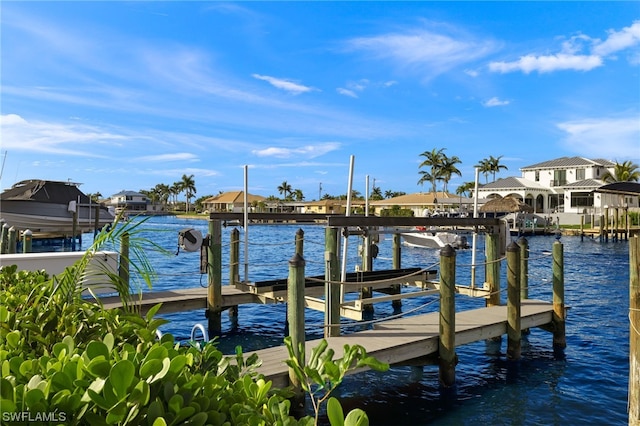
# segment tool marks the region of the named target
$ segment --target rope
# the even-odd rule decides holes
[[[391,278],[382,280],[366,281],[353,282],[335,281],[320,279],[309,277],[307,279],[314,282],[319,282],[333,284],[349,285],[360,286],[372,284],[397,283],[397,281],[421,274],[428,271],[438,264],[437,263],[433,265],[422,269],[413,273],[398,277]]]
[[[431,301],[417,307],[404,312],[375,320],[364,321],[351,323],[327,324],[309,324],[308,327],[311,328],[320,328],[343,327],[350,327],[366,325],[378,323],[387,321],[399,318],[408,314],[415,312],[424,308],[440,300],[439,299],[435,299]]]
[[[640,332],[636,327],[631,318],[631,313],[634,312],[640,312],[640,309],[636,309],[630,308],[630,311],[628,316],[629,318],[630,325],[633,330],[635,333],[640,335]]]

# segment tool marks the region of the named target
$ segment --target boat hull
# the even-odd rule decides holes
[[[0,209],[0,216],[8,226],[13,227],[19,231],[29,230],[36,234],[51,234],[71,236],[74,228],[74,213],[70,211],[67,205],[26,200],[3,200]],[[96,212],[99,205],[80,205],[76,206],[77,215],[76,232],[80,233],[93,231],[96,226]],[[98,229],[113,222],[115,216],[104,207],[99,207],[99,214],[97,222]]]
[[[438,249],[444,248],[448,244],[457,249],[469,247],[465,237],[451,232],[428,232],[404,233],[402,235],[405,245],[413,247],[431,248]]]

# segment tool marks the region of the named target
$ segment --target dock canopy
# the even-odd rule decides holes
[[[601,193],[618,194],[623,195],[640,196],[640,183],[631,181],[624,181],[622,182],[616,182],[604,185],[594,190],[594,192]]]

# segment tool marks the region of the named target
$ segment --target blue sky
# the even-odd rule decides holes
[[[243,188],[243,165],[248,165],[249,193],[279,196],[277,188],[284,180],[312,201],[322,194],[347,194],[350,156],[354,156],[354,190],[365,193],[365,176],[383,191],[427,192],[430,185],[418,186],[420,153],[436,148],[459,157],[462,176],[450,180],[449,191],[474,178],[474,165],[491,154],[509,168],[498,177],[519,176],[521,167],[563,156],[579,156],[640,163],[640,2],[140,2],[1,2],[1,115],[2,189],[19,180],[37,178],[82,182],[82,191],[109,196],[121,190],[149,189],[159,183],[173,184],[184,174],[194,175],[198,197]]]

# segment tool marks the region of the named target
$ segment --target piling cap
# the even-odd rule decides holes
[[[305,261],[303,257],[298,253],[295,253],[289,261],[289,265],[292,266],[301,266],[305,264]]]
[[[506,251],[511,252],[518,252],[520,251],[520,247],[519,246],[515,241],[513,241],[507,246]]]
[[[455,256],[456,254],[456,252],[454,248],[449,244],[446,244],[440,251],[440,256],[451,257]]]

